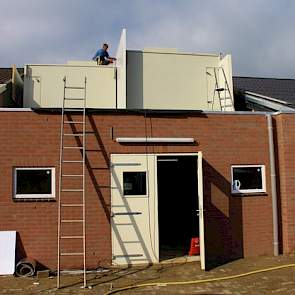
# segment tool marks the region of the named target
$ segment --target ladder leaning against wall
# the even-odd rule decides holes
[[[60,288],[60,278],[62,265],[68,260],[70,262],[75,259],[81,259],[81,266],[83,263],[84,287],[87,287],[86,274],[86,244],[85,183],[85,138],[86,134],[85,130],[86,116],[86,77],[85,77],[83,86],[77,86],[69,85],[65,76],[63,80],[64,84],[60,137],[60,157],[58,215],[58,252],[57,275],[57,288]]]

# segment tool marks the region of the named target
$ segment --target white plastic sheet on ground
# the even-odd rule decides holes
[[[10,275],[14,273],[15,269],[15,257],[16,237],[16,232],[14,231],[0,231],[0,275]]]

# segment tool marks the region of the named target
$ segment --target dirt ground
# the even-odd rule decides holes
[[[83,295],[103,294],[112,289],[141,283],[160,282],[183,281],[205,279],[228,276],[265,268],[282,265],[295,263],[295,255],[290,256],[250,258],[238,260],[222,266],[208,272],[201,271],[199,263],[195,262],[181,264],[167,265],[158,265],[134,268],[116,269],[87,274],[88,282],[90,288],[85,289],[81,289],[82,275],[63,275],[61,279],[63,288],[56,290],[56,277],[52,276],[45,278],[19,278],[12,276],[4,276],[0,277],[0,294],[34,294]],[[209,283],[167,286],[163,285],[153,286],[122,291],[115,294],[201,294],[205,295],[234,294],[295,294],[295,267],[287,268],[224,281],[217,281]]]

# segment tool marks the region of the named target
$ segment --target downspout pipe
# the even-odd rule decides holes
[[[269,145],[270,167],[271,181],[272,205],[273,230],[273,248],[274,256],[278,256],[279,254],[279,248],[278,227],[278,204],[277,195],[276,174],[276,165],[275,160],[274,143],[273,130],[272,117],[271,113],[266,115],[267,119]]]

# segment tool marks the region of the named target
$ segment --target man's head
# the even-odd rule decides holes
[[[104,43],[102,47],[105,51],[107,51],[109,46],[108,45],[107,43]]]

